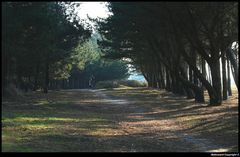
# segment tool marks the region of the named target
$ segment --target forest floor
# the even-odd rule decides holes
[[[235,89],[232,96],[220,106],[216,106],[210,107],[205,104],[195,103],[193,99],[187,99],[165,91],[157,90],[146,88],[115,88],[117,89],[100,90],[72,90],[50,91],[47,95],[39,92],[25,94],[23,97],[9,100],[5,99],[2,100],[2,151],[5,152],[238,152],[238,94]]]

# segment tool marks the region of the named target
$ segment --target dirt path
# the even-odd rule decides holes
[[[131,131],[138,130],[143,130],[146,132],[155,132],[156,134],[160,133],[159,135],[162,137],[174,137],[183,142],[181,143],[176,143],[177,145],[181,145],[190,146],[194,148],[190,150],[192,151],[201,152],[220,152],[228,150],[223,148],[222,147],[217,145],[208,139],[200,138],[195,137],[195,136],[190,134],[183,131],[181,131],[185,129],[174,121],[174,119],[168,119],[160,121],[155,121],[153,120],[152,123],[144,122],[140,123],[140,125],[135,123],[121,121],[123,122],[118,123],[121,125],[121,129],[128,134],[131,134]],[[141,112],[143,115],[146,111],[147,112],[145,108],[136,105],[137,101],[131,101],[124,99],[114,99],[104,93],[104,90],[89,90],[89,91],[94,93],[96,96],[100,98],[102,102],[109,104],[116,105],[116,107],[128,107],[130,106],[136,110],[132,113],[137,113]],[[134,144],[132,144],[131,151],[136,151],[134,148]],[[167,135],[162,134],[161,131],[163,129],[166,134]],[[155,118],[153,117],[148,117],[148,119],[153,119]],[[178,128],[177,131],[172,131],[175,129],[173,128]],[[130,128],[134,128],[135,129],[130,130],[128,129]]]
[[[238,93],[234,94],[229,100],[224,102],[223,105],[214,107],[200,107],[207,104],[197,104],[192,100],[175,96],[171,93],[164,91],[145,88],[116,88],[118,89],[98,90],[70,90],[50,91],[47,95],[40,92],[28,93],[23,99],[2,101],[2,150],[5,152],[14,152],[18,151],[23,152],[238,152]]]

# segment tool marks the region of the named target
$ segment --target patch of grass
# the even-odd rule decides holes
[[[81,150],[83,142],[81,139],[83,135],[89,135],[93,134],[100,129],[99,134],[104,135],[104,128],[101,133],[101,128],[107,127],[108,128],[114,128],[115,123],[112,123],[110,119],[107,119],[102,115],[98,113],[92,112],[87,108],[84,107],[89,105],[87,104],[78,104],[79,100],[91,97],[89,93],[82,95],[77,94],[77,92],[67,92],[67,98],[61,97],[63,92],[50,92],[47,97],[39,93],[28,94],[25,100],[16,102],[9,100],[7,101],[11,103],[3,103],[2,118],[2,148],[3,152],[13,151],[22,152],[57,151],[62,151],[75,150],[68,148],[72,146],[77,151]],[[87,143],[86,145],[91,144],[92,143]]]

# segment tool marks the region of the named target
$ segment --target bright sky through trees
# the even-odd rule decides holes
[[[110,14],[106,5],[107,5],[107,2],[83,2],[79,3],[81,4],[78,11],[78,15],[82,18],[87,19],[87,14],[92,18],[96,18],[98,17],[103,18],[107,18]]]
[[[110,13],[107,7],[108,2],[72,2],[74,3],[78,3],[81,5],[76,9],[77,15],[81,18],[79,19],[84,20],[88,23],[93,27],[94,27],[94,23],[88,19],[88,17],[93,18],[107,18],[110,14],[111,16],[111,11]],[[94,28],[93,31],[95,31]]]
[[[77,13],[77,14],[80,18],[80,19],[84,20],[88,23],[93,27],[94,27],[94,23],[89,20],[88,17],[93,18],[106,18],[111,15],[111,11],[110,13],[107,7],[107,2],[76,2],[74,3],[78,3],[81,5],[76,9]],[[129,79],[134,80],[146,81],[142,75],[135,73],[131,75],[130,75]],[[94,28],[93,31],[95,32]]]

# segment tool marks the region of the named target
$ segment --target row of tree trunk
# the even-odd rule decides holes
[[[80,89],[89,88],[89,81],[87,80],[82,79],[78,78],[70,78],[66,80],[54,80],[50,81],[49,85],[49,89],[53,89],[51,90],[58,89]]]
[[[222,67],[220,67],[220,61],[213,62],[212,61],[210,65],[206,63],[205,59],[197,55],[196,51],[192,50],[189,57],[186,52],[182,53],[186,55],[185,58],[186,62],[185,63],[177,56],[176,58],[172,57],[173,60],[169,59],[169,61],[161,59],[160,57],[156,58],[152,57],[151,63],[149,62],[146,64],[141,66],[141,70],[144,76],[148,83],[148,86],[154,88],[165,89],[179,95],[187,96],[188,99],[195,98],[195,102],[205,102],[204,95],[204,91],[207,90],[210,98],[210,105],[220,105],[222,102],[222,100],[227,100],[228,96],[232,95],[230,74],[234,69],[233,65],[231,68],[231,60],[228,56],[226,51],[222,51],[221,58]]]

